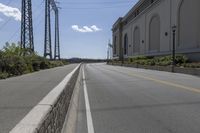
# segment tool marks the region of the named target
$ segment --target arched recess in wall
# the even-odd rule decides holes
[[[152,52],[158,52],[160,49],[160,17],[157,15],[156,15],[152,17],[149,24],[149,51]]]
[[[124,51],[124,55],[128,55],[128,37],[126,33],[124,36],[124,48],[123,46]]]
[[[182,0],[179,7],[178,12],[178,49],[182,49],[185,50],[195,48],[197,48],[199,44],[200,46],[200,7],[199,9],[200,4],[200,0]]]
[[[132,54],[136,54],[140,53],[140,30],[138,26],[136,26],[133,32],[133,51],[134,53]]]

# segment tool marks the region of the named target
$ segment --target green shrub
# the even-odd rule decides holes
[[[149,56],[151,57],[140,56],[136,56],[138,57],[133,57],[128,59],[128,63],[134,64],[145,65],[151,65],[151,66],[155,65],[162,66],[167,66],[171,65],[172,61],[172,56],[165,56],[159,57],[155,57]],[[175,62],[178,65],[180,65],[188,62],[188,58],[186,56],[182,55],[176,55]]]
[[[63,66],[64,65],[62,61],[50,61],[50,66],[51,68],[56,67]]]
[[[41,61],[40,64],[40,69],[46,69],[50,68],[49,62],[47,61]]]
[[[4,64],[5,71],[11,75],[19,75],[23,74],[26,70],[27,69],[27,65],[22,57],[18,56],[5,56],[3,60]]]
[[[5,79],[9,77],[9,74],[4,72],[2,74],[0,71],[0,79]]]
[[[194,68],[200,68],[200,62],[198,63],[185,63],[182,65],[183,67]]]
[[[182,55],[176,55],[176,60],[175,58],[176,64],[182,64],[190,62],[189,61],[189,60],[186,56]]]
[[[39,71],[40,69],[40,62],[38,61],[34,61],[33,60],[32,65],[34,71]]]
[[[13,43],[12,44],[6,43],[6,44],[3,49],[4,50],[0,50],[0,79],[10,77],[10,76],[21,75],[25,73],[28,73],[41,70],[42,69],[46,69],[61,66],[68,64],[68,63],[66,60],[52,61],[37,55],[36,53],[32,53],[30,54],[30,51],[26,49],[20,49],[19,45],[17,45]],[[24,52],[29,53],[29,54],[25,54],[25,56],[22,56]]]
[[[61,60],[64,65],[68,65],[70,63],[66,60]]]

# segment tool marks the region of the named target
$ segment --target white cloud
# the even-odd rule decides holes
[[[4,13],[3,14],[8,17],[12,17],[17,21],[21,21],[21,13],[19,9],[18,8],[14,8],[3,4],[1,2],[0,4],[0,13]]]
[[[0,22],[4,21],[2,20],[4,19],[0,18]]]
[[[91,26],[91,28],[95,31],[100,31],[102,30],[95,25]]]
[[[87,26],[85,26],[82,28],[86,30],[85,31],[89,32],[93,32],[93,30]]]
[[[102,30],[95,25],[88,27],[90,26],[84,26],[81,28],[77,25],[72,25],[72,29],[75,31],[84,33],[93,32],[97,32]]]

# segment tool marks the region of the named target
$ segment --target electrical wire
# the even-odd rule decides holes
[[[11,18],[8,18],[0,27],[0,32],[4,27],[5,29],[5,27],[11,20]]]
[[[11,20],[11,18],[8,18],[0,27],[0,32]],[[12,1],[13,3],[13,0],[9,0],[6,4],[7,6],[11,4]]]
[[[10,37],[7,42],[10,42],[13,38],[17,36],[20,30],[20,28],[18,28]]]
[[[14,0],[9,0],[6,4],[6,5],[10,5],[13,1]]]
[[[114,1],[116,2],[112,1],[113,2],[109,1],[111,2],[107,1],[102,1],[104,2],[62,2],[62,4],[69,4],[67,5],[72,4],[73,6],[73,4],[78,5],[82,4],[83,5],[89,4],[87,5],[96,4],[119,4],[128,3],[132,3],[135,1]]]
[[[78,9],[82,9],[86,10],[95,9],[112,9],[117,8],[126,7],[130,5],[131,4],[127,4],[125,5],[111,6],[95,7],[63,7],[61,8],[65,10]]]
[[[16,30],[10,37],[7,42],[9,42],[15,37],[17,37],[20,33],[20,27],[17,29]],[[38,5],[37,5],[35,10],[34,11],[39,9],[40,7],[40,5],[41,7],[44,2],[44,0]],[[38,18],[42,18],[40,17],[42,13],[41,12],[35,17]],[[1,29],[0,28],[0,30],[1,30]]]

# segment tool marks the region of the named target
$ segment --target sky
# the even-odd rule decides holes
[[[61,58],[72,58],[76,57],[83,58],[95,58],[102,59],[106,58],[107,46],[110,39],[112,43],[112,26],[116,20],[120,17],[124,16],[134,5],[138,0],[75,0],[56,0],[60,9],[60,42]],[[21,12],[21,0],[0,0],[0,49],[2,49],[6,42],[16,42],[20,41],[20,34]],[[33,23],[34,41],[35,50],[39,55],[43,55],[44,47],[44,0],[32,0]],[[54,14],[51,10],[52,19],[51,17],[52,37],[52,51],[54,51]]]

